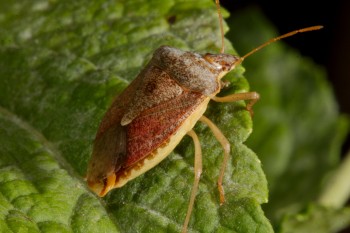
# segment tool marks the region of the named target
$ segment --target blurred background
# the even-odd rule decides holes
[[[333,87],[334,93],[339,105],[339,112],[350,115],[350,13],[350,1],[341,0],[327,1],[307,1],[303,0],[285,1],[275,1],[237,0],[221,0],[221,5],[227,9],[233,15],[238,12],[247,7],[253,6],[258,7],[277,29],[281,34],[300,28],[316,25],[323,25],[324,29],[316,33],[309,33],[304,36],[297,36],[285,39],[286,43],[295,48],[303,55],[311,58],[318,64],[324,67],[328,75],[328,80]],[[349,133],[342,149],[342,156],[350,149],[350,136]],[[342,233],[350,233],[350,227],[340,232]]]
[[[314,62],[324,67],[328,75],[328,79],[333,88],[335,96],[339,104],[339,109],[341,113],[350,115],[350,32],[350,1],[341,0],[327,1],[307,1],[303,0],[285,1],[278,1],[272,2],[268,1],[246,0],[221,0],[221,5],[227,9],[233,15],[238,12],[247,7],[254,6],[259,8],[263,13],[273,24],[281,34],[300,28],[316,25],[323,25],[324,29],[316,33],[308,33],[307,36],[298,36],[285,39],[284,42],[297,49],[303,55],[312,58]],[[349,133],[342,149],[342,156],[350,149],[350,136]],[[341,231],[341,233],[350,233],[350,228]]]
[[[316,25],[323,25],[325,28],[316,33],[308,33],[307,36],[298,36],[285,39],[284,41],[298,50],[303,55],[312,58],[316,63],[325,67],[328,74],[329,81],[333,87],[335,95],[339,104],[340,112],[345,113],[350,115],[350,71],[349,67],[350,59],[350,1],[341,0],[327,1],[307,1],[303,0],[285,1],[276,1],[238,0],[220,0],[221,3],[232,15],[249,6],[255,6],[261,9],[265,15],[275,26],[281,34],[300,28]],[[350,149],[350,137],[349,134],[343,148],[343,155]]]

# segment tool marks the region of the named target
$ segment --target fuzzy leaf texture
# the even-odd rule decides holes
[[[121,92],[149,61],[154,50],[162,45],[169,45],[186,50],[218,53],[220,45],[218,19],[214,2],[210,0],[192,1],[131,0],[115,1],[110,0],[82,1],[70,1],[27,0],[0,3],[0,200],[0,232],[180,232],[184,220],[193,180],[193,144],[188,137],[158,166],[119,189],[113,191],[104,198],[97,197],[88,190],[83,179],[91,153],[93,140],[102,116],[116,95]],[[195,128],[202,143],[204,170],[188,232],[272,232],[272,228],[259,205],[267,201],[267,182],[259,160],[252,150],[243,144],[252,131],[252,121],[242,102],[230,104],[210,104],[206,115],[219,126],[232,144],[231,158],[224,181],[227,202],[220,208],[216,182],[223,155],[223,150],[208,128],[199,123]],[[226,77],[231,83],[224,94],[248,91],[249,85],[242,75],[244,69],[240,67]],[[227,41],[227,52],[235,52]]]
[[[336,206],[325,205],[320,199],[324,192],[331,192],[331,203],[342,202],[340,190],[327,190],[327,180],[339,167],[342,144],[346,135],[349,131],[349,119],[339,114],[338,107],[330,86],[326,79],[326,72],[310,60],[301,56],[283,43],[278,43],[262,50],[245,60],[246,75],[251,85],[251,89],[260,92],[261,100],[254,106],[254,131],[246,143],[259,155],[268,179],[270,195],[268,204],[264,205],[264,210],[278,232],[291,232],[295,233],[310,232],[337,232],[341,229],[350,225],[350,207],[341,208],[343,203]],[[231,18],[229,23],[231,30],[228,37],[238,45],[237,49],[243,54],[265,41],[278,35],[273,27],[257,9],[252,8],[238,13]],[[291,38],[302,40],[308,33]],[[348,180],[348,177],[336,177],[340,179]]]

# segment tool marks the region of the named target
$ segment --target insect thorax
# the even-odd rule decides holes
[[[151,61],[154,65],[158,66],[167,73],[183,87],[192,91],[199,92],[207,96],[211,96],[214,95],[220,91],[220,78],[234,67],[234,63],[239,58],[226,54],[208,54],[202,55],[192,52],[187,52],[174,48],[166,46],[162,46],[156,50]]]

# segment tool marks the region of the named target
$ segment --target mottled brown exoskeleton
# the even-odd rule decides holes
[[[99,127],[94,143],[93,153],[88,167],[87,176],[88,185],[98,196],[105,196],[111,189],[118,188],[157,165],[173,150],[186,134],[192,137],[195,147],[195,177],[185,222],[183,226],[183,232],[187,232],[187,227],[191,214],[202,170],[202,154],[199,140],[193,128],[197,121],[205,123],[213,132],[216,138],[223,147],[224,157],[217,183],[220,195],[220,203],[223,204],[225,200],[222,183],[226,166],[228,162],[230,151],[230,144],[217,126],[203,115],[211,99],[217,102],[230,102],[242,100],[248,101],[246,108],[252,113],[251,107],[259,99],[259,95],[255,92],[233,94],[225,97],[216,97],[223,87],[222,78],[239,64],[248,56],[272,42],[302,32],[320,29],[321,25],[294,31],[273,39],[263,44],[244,56],[240,57],[224,53],[223,33],[219,2],[216,0],[220,22],[222,45],[220,54],[199,54],[192,52],[186,52],[167,46],[162,46],[155,51],[152,58],[148,64],[133,81],[114,101],[106,113]]]

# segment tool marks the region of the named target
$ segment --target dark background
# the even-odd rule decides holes
[[[328,74],[328,79],[332,86],[339,105],[340,112],[350,115],[350,1],[343,0],[323,1],[304,0],[282,1],[272,2],[274,1],[240,0],[221,0],[221,5],[231,12],[232,15],[246,7],[251,6],[256,6],[260,8],[268,19],[273,23],[281,34],[300,28],[316,25],[323,25],[324,29],[315,33],[308,33],[308,35],[302,37],[302,40],[295,37],[285,39],[284,41],[293,47],[299,50],[300,53],[313,59],[316,63],[325,67]],[[349,134],[347,140],[343,147],[343,154],[350,150],[350,138]]]
[[[272,22],[281,34],[300,28],[316,25],[323,25],[324,29],[316,33],[310,33],[299,40],[294,37],[283,40],[294,48],[298,49],[300,53],[313,59],[316,63],[325,67],[328,74],[328,79],[332,86],[339,105],[340,112],[350,115],[350,1],[342,0],[324,1],[304,0],[282,1],[272,2],[274,1],[240,0],[221,0],[221,5],[231,12],[232,15],[246,7],[251,6],[256,6],[260,8],[268,19]],[[343,155],[350,150],[350,134],[343,146]],[[350,233],[350,227],[341,232],[342,233]]]

